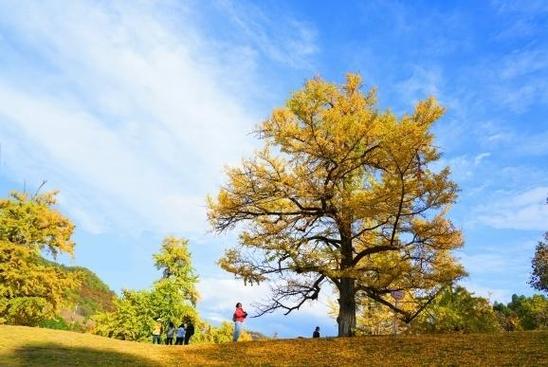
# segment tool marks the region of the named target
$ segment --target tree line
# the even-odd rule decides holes
[[[548,325],[548,300],[544,295],[536,294],[528,297],[524,296],[513,295],[511,301],[505,304],[495,301],[493,305],[486,298],[475,295],[462,286],[451,286],[443,290],[429,306],[425,308],[421,314],[409,324],[394,318],[394,314],[389,308],[372,300],[365,299],[360,302],[358,309],[356,335],[386,335],[393,334],[396,328],[398,333],[409,334],[452,333],[483,333],[507,331],[535,330],[546,329]],[[336,305],[331,304],[331,314],[336,316]]]

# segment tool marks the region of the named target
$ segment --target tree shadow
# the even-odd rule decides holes
[[[157,364],[152,361],[135,355],[108,350],[100,349],[95,349],[91,347],[70,347],[65,345],[53,343],[37,343],[23,346],[15,350],[12,356],[8,358],[14,362],[13,366],[30,367],[77,366],[81,367],[114,366],[151,367],[157,367]]]

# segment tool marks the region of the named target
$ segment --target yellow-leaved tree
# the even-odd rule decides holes
[[[389,110],[384,111],[377,109],[375,90],[363,92],[360,75],[348,74],[344,85],[339,86],[317,78],[307,81],[303,88],[292,95],[285,107],[275,109],[270,117],[257,128],[257,136],[264,141],[264,148],[235,168],[227,169],[228,183],[222,187],[215,198],[208,197],[208,216],[214,231],[223,232],[242,224],[239,245],[227,251],[220,261],[221,267],[248,282],[256,283],[271,279],[273,293],[270,302],[259,307],[259,315],[279,309],[288,313],[317,298],[323,286],[328,282],[338,293],[338,336],[352,336],[356,325],[356,302],[359,297],[368,297],[392,309],[406,322],[412,320],[443,286],[464,275],[464,270],[451,255],[451,250],[462,246],[462,235],[446,217],[448,208],[456,199],[457,186],[449,178],[449,168],[436,172],[431,169],[431,163],[439,159],[440,155],[433,143],[432,125],[445,112],[433,97],[419,102],[412,113],[398,117]],[[413,296],[415,307],[411,310],[397,306],[390,294],[395,291],[403,291]]]
[[[33,326],[46,319],[54,316],[66,302],[66,292],[78,285],[78,277],[53,266],[42,258],[40,251],[44,250],[55,256],[59,253],[72,254],[74,245],[71,238],[75,226],[52,206],[56,203],[56,192],[37,194],[31,197],[24,193],[13,192],[9,198],[0,200],[0,323],[28,325]]]

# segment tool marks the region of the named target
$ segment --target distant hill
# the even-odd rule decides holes
[[[170,367],[175,366],[312,366],[528,366],[548,366],[548,331],[506,332],[487,334],[467,334],[400,336],[371,336],[367,337],[253,341],[246,342],[181,346],[156,345],[118,340],[81,333],[16,326],[0,326],[0,366],[50,367],[63,366],[89,367],[94,366]]]
[[[64,272],[77,273],[81,281],[80,287],[75,291],[68,291],[66,296],[68,301],[73,307],[62,310],[56,319],[48,320],[44,321],[40,326],[48,328],[81,331],[85,330],[90,317],[99,312],[114,310],[114,305],[115,293],[93,272],[85,267],[75,266],[66,266],[44,259],[44,262],[59,269]]]

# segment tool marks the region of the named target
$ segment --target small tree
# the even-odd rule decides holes
[[[147,290],[140,291],[128,290],[123,290],[120,298],[115,299],[114,304],[115,310],[111,312],[102,312],[93,316],[94,326],[92,332],[99,335],[125,340],[142,341],[147,339],[151,334],[152,326],[154,315],[152,301],[151,292]]]
[[[529,284],[534,288],[541,291],[548,292],[548,232],[544,232],[544,241],[539,241],[536,247],[534,256],[532,260],[532,272]]]
[[[160,251],[152,256],[158,269],[162,271],[162,278],[155,282],[152,289],[138,291],[124,290],[121,298],[115,301],[115,311],[97,314],[94,318],[96,324],[94,332],[101,335],[127,340],[144,340],[150,336],[155,319],[161,319],[166,325],[170,322],[178,324],[187,319],[198,321],[198,314],[195,307],[198,297],[196,286],[198,279],[192,266],[187,240],[173,237],[167,237],[163,241]]]
[[[463,245],[461,234],[446,217],[448,208],[456,199],[457,186],[449,179],[449,168],[434,173],[429,165],[441,157],[433,143],[431,125],[443,115],[443,108],[432,98],[419,102],[412,113],[399,118],[389,111],[379,111],[376,107],[375,90],[361,93],[361,78],[351,73],[342,88],[318,78],[308,81],[303,88],[292,95],[285,107],[276,109],[268,119],[258,127],[257,136],[265,141],[264,148],[251,159],[243,161],[241,167],[228,169],[228,183],[220,189],[216,199],[209,198],[209,217],[212,227],[219,232],[230,230],[238,224],[244,224],[239,247],[228,250],[220,261],[221,267],[250,283],[272,280],[273,292],[271,301],[260,308],[259,315],[281,309],[287,314],[301,307],[305,302],[316,300],[323,286],[329,282],[338,293],[339,313],[337,318],[340,337],[353,335],[356,324],[356,298],[368,297],[392,309],[406,321],[412,320],[440,289],[464,274],[463,268],[455,262],[450,251]],[[413,295],[416,304],[412,311],[396,306],[390,296],[391,291],[406,291]]]
[[[168,237],[163,241],[161,251],[154,255],[155,265],[163,274],[162,278],[155,282],[151,294],[153,306],[155,310],[156,316],[167,322],[171,321],[175,323],[180,323],[183,319],[188,318],[195,320],[197,319],[197,313],[195,307],[199,296],[196,286],[198,282],[198,278],[193,268],[187,240],[173,237]]]
[[[45,261],[41,255],[41,251],[46,251],[55,256],[60,253],[72,254],[74,246],[71,237],[74,225],[53,207],[56,202],[56,192],[37,194],[30,198],[26,193],[13,192],[9,198],[0,200],[0,323],[28,325],[33,326],[46,319],[54,316],[66,302],[66,292],[75,289],[78,284],[77,276],[64,272]]]

